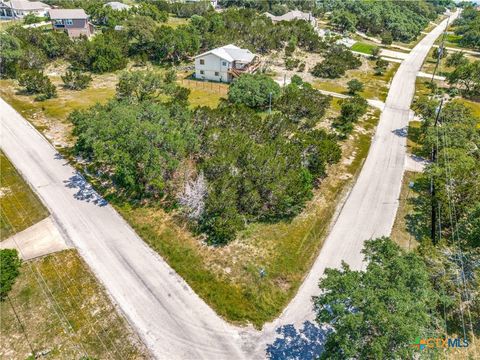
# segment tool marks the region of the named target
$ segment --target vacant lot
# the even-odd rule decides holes
[[[21,268],[21,273],[9,295],[9,300],[0,303],[0,316],[2,331],[2,345],[0,349],[0,359],[25,359],[33,351],[37,354],[44,354],[41,359],[78,359],[87,355],[92,359],[144,359],[148,356],[142,344],[122,317],[118,315],[115,308],[75,250],[68,250],[24,263]]]
[[[27,228],[48,216],[47,210],[25,182],[1,150],[0,152],[0,198],[1,202],[0,211],[0,240],[5,239],[14,234]]]
[[[334,215],[337,204],[345,194],[366,157],[379,113],[372,110],[360,122],[351,136],[342,144],[343,160],[329,169],[329,176],[323,180],[304,212],[291,221],[274,224],[251,224],[230,245],[220,248],[205,245],[201,239],[194,237],[176,215],[175,210],[167,213],[159,207],[125,203],[110,197],[112,203],[148,244],[166,259],[169,263],[190,285],[204,299],[220,314],[230,321],[242,323],[250,322],[258,326],[278,315],[295,293],[319,251]],[[223,84],[181,83],[192,90],[190,97],[192,104],[216,106],[227,90]],[[66,113],[62,118],[46,115],[41,103],[17,95],[10,89],[7,100],[21,110],[28,106],[29,110],[23,114],[35,124],[34,114],[40,113],[51,125],[67,123]],[[332,104],[321,126],[327,126],[339,112],[338,100],[332,100]],[[56,101],[67,101],[62,92]],[[260,269],[265,269],[265,277],[260,277]],[[70,136],[68,131],[62,134],[69,140]],[[48,134],[49,129],[40,129]],[[114,89],[113,80],[109,88]],[[91,103],[95,102],[92,96]]]

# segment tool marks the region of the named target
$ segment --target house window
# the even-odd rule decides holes
[[[200,64],[202,65],[206,64],[205,63],[204,59],[200,59]]]
[[[66,25],[73,25],[73,20],[71,19],[66,19]]]
[[[215,76],[219,76],[219,72],[215,72]]]
[[[204,73],[204,71],[202,70],[200,70],[200,74],[203,75]]]
[[[227,66],[227,62],[225,61],[223,61],[222,64],[223,66]]]

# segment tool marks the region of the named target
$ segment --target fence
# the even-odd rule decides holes
[[[195,80],[185,79],[178,80],[184,88],[185,87],[191,89],[200,89],[205,91],[222,95],[226,95],[228,92],[228,85],[225,84],[212,82]]]

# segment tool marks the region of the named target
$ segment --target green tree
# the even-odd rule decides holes
[[[468,63],[468,59],[465,56],[464,52],[452,52],[452,54],[448,57],[446,61],[446,65],[450,67],[456,67],[464,65]]]
[[[24,87],[27,94],[39,94],[36,100],[43,100],[51,98],[57,95],[55,86],[48,77],[41,72],[36,70],[29,70],[21,74],[19,78],[19,84]]]
[[[447,80],[450,85],[454,86],[459,85],[466,95],[471,97],[480,94],[480,61],[476,61],[471,63],[466,63],[455,68],[455,70],[447,75]]]
[[[433,290],[430,282],[428,269],[421,257],[412,252],[406,252],[388,238],[380,238],[366,241],[363,253],[367,268],[363,271],[353,271],[345,262],[340,269],[327,269],[319,284],[321,295],[314,298],[317,323],[330,325],[334,330],[328,336],[321,359],[358,358],[372,359],[389,358],[412,358],[416,351],[410,345],[418,336],[428,337],[436,334],[434,314],[437,306],[438,296]]]
[[[64,83],[64,87],[71,90],[81,90],[87,88],[92,80],[92,78],[90,74],[83,73],[77,70],[67,70],[65,74],[61,76],[62,80]]]
[[[358,121],[358,119],[366,113],[368,106],[368,104],[366,100],[360,96],[356,95],[352,97],[345,99],[341,101],[341,109],[340,116],[335,119],[333,123],[333,127],[337,129],[343,137],[349,134],[353,129],[354,124]]]
[[[0,252],[0,301],[4,301],[12,287],[17,277],[20,273],[21,260],[18,256],[17,250],[13,249],[1,249]]]
[[[347,83],[348,90],[351,95],[354,95],[359,92],[363,91],[364,87],[364,84],[360,81],[356,79],[353,79],[348,82]]]
[[[352,13],[348,11],[342,10],[334,11],[331,21],[335,28],[336,28],[342,32],[355,32],[358,20],[356,16]]]
[[[280,95],[281,91],[280,87],[274,80],[267,76],[262,74],[244,74],[230,85],[228,95],[228,100],[233,103],[238,104],[243,104],[251,108],[256,108],[258,109],[265,108],[269,105],[270,101],[274,104]]]
[[[388,61],[380,58],[376,61],[375,69],[374,67],[375,75],[383,75],[383,74],[386,70],[389,64]]]
[[[381,34],[381,40],[382,44],[387,45],[391,45],[393,42],[393,37],[391,33],[392,32],[386,31]]]
[[[2,32],[0,35],[0,42],[1,46],[0,57],[0,77],[15,77],[17,72],[17,64],[19,60],[23,55],[21,45],[17,38],[7,33]]]

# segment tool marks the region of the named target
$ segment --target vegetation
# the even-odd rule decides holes
[[[2,326],[2,344],[1,353],[17,359],[25,359],[29,356],[35,357],[42,353],[45,358],[79,359],[87,353],[91,358],[146,359],[148,355],[141,342],[122,316],[120,316],[106,293],[75,250],[67,250],[29,261],[25,261],[19,269],[20,273],[9,293],[9,302],[0,302],[0,318]],[[2,260],[1,267],[5,266]]]
[[[349,93],[352,95],[354,95],[359,92],[363,91],[364,87],[364,84],[360,81],[356,79],[351,79],[347,84]]]
[[[21,260],[18,256],[17,250],[13,249],[1,249],[0,252],[0,301],[4,301],[6,298],[19,274],[20,274],[19,269],[21,265]]]
[[[37,99],[42,100],[49,99],[53,97],[56,97],[57,93],[55,87],[48,77],[41,72],[37,70],[30,70],[22,73],[19,78],[19,85],[24,87],[25,94],[38,94]]]
[[[463,47],[474,48],[472,49],[480,50],[480,12],[473,7],[470,6],[465,8],[462,12],[460,17],[456,19],[453,25],[455,26],[455,34],[461,37],[458,42],[459,45]]]
[[[320,6],[323,11],[332,11],[331,22],[339,31],[351,31],[358,30],[374,36],[381,36],[383,44],[387,44],[394,40],[408,42],[415,39],[431,20],[435,20],[439,13],[443,13],[446,5],[450,5],[451,1],[396,1],[392,0],[380,1],[358,1],[331,0],[322,2]]]
[[[378,53],[379,49],[378,46],[372,45],[367,43],[357,42],[350,48],[353,51],[364,53],[370,55],[374,55],[377,51]]]
[[[357,95],[353,96],[353,97],[345,99],[341,101],[341,109],[340,116],[334,120],[333,126],[338,130],[342,137],[345,137],[352,132],[354,125],[358,120],[362,116],[366,113],[368,105],[367,101],[363,98]]]
[[[366,358],[411,358],[415,353],[415,348],[408,346],[414,339],[423,334],[433,337],[437,333],[435,318],[431,315],[438,305],[439,297],[431,285],[429,271],[421,256],[412,252],[406,252],[388,238],[381,238],[366,241],[363,252],[364,260],[367,264],[365,271],[353,271],[345,262],[340,269],[327,269],[319,284],[322,294],[314,298],[314,304],[317,316],[317,322],[330,325],[333,330],[328,336],[321,358],[332,359],[357,357]]]
[[[448,73],[447,78],[448,83],[453,86],[458,85],[463,93],[467,97],[474,97],[480,95],[480,60],[475,61],[470,63],[469,61],[459,60],[459,64],[452,72]]]
[[[245,74],[237,79],[229,88],[228,97],[229,101],[236,104],[242,104],[252,108],[260,109],[268,107],[269,104],[276,101],[280,95],[280,86],[271,78],[265,75],[261,75]]]
[[[333,45],[326,51],[325,58],[322,62],[316,64],[311,72],[313,76],[324,78],[337,78],[343,76],[347,70],[359,68],[362,63],[352,52],[342,45]]]
[[[67,70],[66,74],[61,76],[62,80],[64,83],[64,87],[71,90],[81,90],[87,88],[90,83],[92,79],[91,75],[78,71]]]
[[[39,200],[28,186],[23,180],[20,175],[2,152],[0,152],[0,164],[1,168],[0,173],[0,196],[1,200],[0,215],[0,240],[3,240],[16,233],[25,229],[43,219],[48,215],[48,211],[43,206]]]

